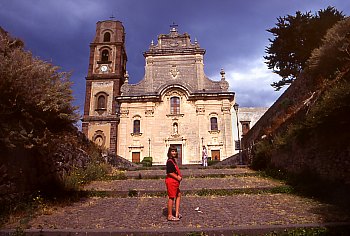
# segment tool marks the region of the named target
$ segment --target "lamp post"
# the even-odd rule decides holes
[[[243,164],[241,152],[241,145],[239,128],[238,113],[239,104],[237,103],[234,104],[234,109],[236,113],[237,125],[238,140],[239,154],[239,161],[241,165]]]
[[[149,158],[151,156],[150,153],[150,145],[151,139],[150,138],[148,139],[149,145],[149,156],[148,154]]]
[[[202,136],[201,140],[202,142],[202,146],[204,146],[204,138]]]

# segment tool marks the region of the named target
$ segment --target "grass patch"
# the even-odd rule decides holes
[[[292,186],[294,190],[293,194],[297,194],[301,196],[315,198],[320,201],[336,205],[340,207],[346,211],[350,213],[350,203],[348,197],[350,194],[350,186],[345,184],[340,181],[330,181],[323,178],[317,175],[311,170],[304,169],[304,170],[297,174],[288,173],[282,170],[271,168],[261,172],[261,175],[284,181],[288,185]]]
[[[16,201],[1,202],[0,207],[0,228],[6,224],[15,224],[18,229],[23,229],[28,228],[28,224],[32,218],[38,215],[50,215],[57,207],[69,205],[80,200],[80,199],[88,196],[86,192],[82,191],[61,191],[54,193],[44,193],[37,191],[38,192],[28,195],[24,195],[20,197],[17,197]]]
[[[113,180],[124,180],[128,179],[125,173],[125,171],[119,170],[113,170],[110,174],[103,176],[101,180],[106,180],[104,181]]]
[[[348,235],[349,229],[350,231],[350,226],[336,226],[332,227],[319,227],[303,228],[291,229],[287,229],[283,231],[275,231],[265,234],[265,236],[344,236]]]
[[[228,196],[244,194],[276,194],[281,193],[286,194],[290,194],[294,192],[293,188],[289,186],[278,186],[280,187],[266,188],[257,188],[237,189],[203,189],[196,191],[192,192],[189,194],[184,194],[187,195],[210,196]]]
[[[111,170],[111,166],[107,164],[98,162],[89,163],[86,168],[76,168],[69,174],[63,177],[61,185],[50,188],[48,191],[39,191],[32,193],[26,193],[16,197],[0,203],[0,227],[5,224],[10,224],[14,223],[19,225],[20,228],[26,228],[30,220],[36,215],[51,214],[53,210],[59,206],[64,206],[80,200],[82,198],[88,196],[88,192],[80,191],[81,186],[95,180],[100,180],[106,178],[106,176]]]

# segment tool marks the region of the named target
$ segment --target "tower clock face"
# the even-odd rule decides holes
[[[103,72],[107,72],[108,68],[106,65],[104,65],[100,67],[100,71]]]

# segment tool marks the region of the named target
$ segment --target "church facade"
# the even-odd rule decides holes
[[[188,33],[181,34],[176,27],[172,26],[169,33],[159,35],[156,43],[152,42],[148,50],[143,54],[145,58],[145,74],[143,79],[135,84],[130,84],[126,69],[126,59],[124,29],[120,21],[108,21],[97,22],[95,41],[90,46],[90,62],[88,75],[86,79],[86,99],[83,123],[83,131],[90,139],[114,153],[134,162],[140,162],[144,157],[151,156],[154,165],[164,165],[167,159],[166,154],[170,145],[177,146],[180,164],[200,164],[202,148],[205,145],[212,160],[222,160],[234,154],[233,125],[233,105],[235,101],[235,93],[229,91],[229,85],[225,78],[225,72],[221,70],[221,81],[213,81],[204,74],[204,58],[205,50],[201,48],[197,41],[192,42]]]

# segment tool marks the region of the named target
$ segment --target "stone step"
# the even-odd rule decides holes
[[[230,196],[190,196],[182,198],[180,211],[183,217],[179,222],[170,222],[166,220],[167,211],[166,204],[166,197],[111,198],[89,198],[65,207],[59,207],[45,214],[29,219],[27,235],[139,235],[185,235],[196,232],[200,235],[233,235],[233,233],[241,233],[255,235],[260,235],[264,233],[292,228],[311,227],[321,227],[329,225],[337,226],[350,226],[349,216],[337,208],[317,201],[289,194],[242,194]],[[6,233],[5,229],[11,229],[11,224],[3,228],[2,233]],[[200,211],[196,210],[198,206]]]
[[[253,176],[258,175],[258,172],[252,170],[248,168],[225,168],[221,169],[207,168],[201,168],[195,169],[192,168],[188,169],[182,169],[181,174],[185,177],[214,177],[237,176]],[[138,179],[142,178],[143,179],[148,179],[165,178],[166,173],[165,169],[153,169],[149,170],[141,170],[125,171],[124,173],[127,179],[131,178]]]
[[[347,235],[350,230],[350,224],[342,222],[334,222],[332,223],[323,223],[299,224],[277,225],[249,226],[222,227],[220,228],[179,228],[145,229],[125,229],[127,228],[119,229],[120,228],[112,229],[27,229],[22,231],[14,230],[0,230],[0,236],[5,236],[20,235],[17,233],[22,233],[27,236],[49,236],[58,235],[62,236],[65,235],[69,236],[73,235],[90,236],[166,236],[187,236],[191,235],[196,236],[222,236],[243,235],[247,236],[266,235],[288,235],[306,235],[307,229],[314,233],[309,235],[329,235],[322,232],[331,232],[330,235]]]
[[[281,187],[268,187],[246,188],[222,189],[190,189],[181,190],[183,196],[188,196],[192,195],[201,196],[228,196],[240,194],[252,194],[275,193],[288,193],[292,192],[292,188],[287,186]],[[167,196],[167,192],[164,190],[147,190],[131,189],[127,191],[109,190],[85,190],[81,191],[81,196],[98,197],[118,197],[122,198],[129,197],[156,197]]]
[[[180,189],[184,194],[213,195],[229,195],[241,193],[248,193],[271,192],[276,191],[280,188],[285,187],[289,187],[282,182],[272,179],[253,176],[247,176],[239,177],[230,176],[223,178],[185,178],[181,183]],[[96,192],[96,195],[111,196],[118,197],[150,195],[154,196],[166,194],[166,187],[164,179],[129,179],[125,180],[95,181],[85,186],[83,191]]]

